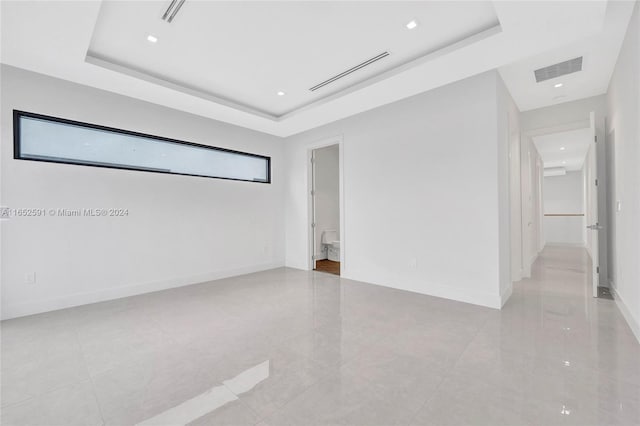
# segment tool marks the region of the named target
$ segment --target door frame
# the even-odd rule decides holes
[[[589,167],[587,188],[588,194],[587,198],[589,203],[587,207],[588,217],[587,226],[599,226],[599,198],[598,193],[600,189],[598,183],[598,165],[598,149],[597,130],[595,124],[595,112],[590,112],[590,122],[591,138],[589,150],[587,156],[589,163],[586,165]],[[591,232],[589,240],[589,251],[591,256],[592,264],[591,272],[593,297],[598,297],[598,287],[600,283],[599,270],[600,258],[599,229],[590,229],[586,232]]]
[[[606,282],[611,290],[615,290],[616,268],[616,259],[615,234],[617,214],[616,169],[616,154],[615,129],[608,129],[606,133],[605,146],[605,160],[606,192],[605,196],[607,213],[605,227],[606,225],[607,250],[606,254],[607,258],[607,270]]]
[[[308,203],[307,226],[307,270],[315,270],[315,231],[312,225],[314,221],[315,210],[314,209],[314,201],[312,193],[314,185],[313,178],[314,173],[312,160],[313,156],[313,152],[317,149],[334,145],[338,145],[339,149],[339,198],[340,244],[340,275],[343,276],[345,272],[346,246],[347,248],[346,239],[344,194],[344,146],[342,134],[328,138],[322,139],[307,146],[307,153],[306,157],[307,165],[307,193]]]

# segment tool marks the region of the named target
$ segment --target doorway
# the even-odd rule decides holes
[[[311,180],[312,218],[311,222],[312,240],[312,264],[314,270],[336,275],[340,275],[341,266],[342,238],[340,207],[340,144],[334,144],[313,149],[311,153]]]
[[[542,190],[543,229],[544,245],[550,246],[586,247],[588,243],[587,224],[588,202],[585,182],[588,178],[589,172],[590,128],[582,128],[536,136],[532,139],[541,156],[544,168]]]
[[[591,284],[593,297],[607,297],[606,288],[602,287],[602,281],[606,281],[608,254],[606,248],[606,236],[604,232],[607,214],[603,209],[606,199],[607,188],[603,185],[598,185],[598,180],[606,180],[604,164],[598,161],[598,154],[605,154],[602,144],[597,145],[595,113],[591,112],[588,121],[571,124],[553,129],[539,129],[532,139],[544,165],[544,179],[542,187],[543,233],[545,245],[584,247],[587,251],[591,260],[591,266],[587,274]]]

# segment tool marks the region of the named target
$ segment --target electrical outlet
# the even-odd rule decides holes
[[[410,258],[408,264],[409,267],[414,269],[417,268],[417,259],[415,258]]]
[[[24,283],[27,284],[35,284],[36,282],[36,273],[34,272],[26,272],[24,276]]]

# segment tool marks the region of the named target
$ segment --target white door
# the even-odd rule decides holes
[[[596,145],[597,141],[595,125],[595,117],[594,112],[590,112],[590,130],[591,144],[588,152],[587,175],[588,179],[587,184],[587,203],[586,210],[587,216],[588,240],[592,261],[592,283],[593,297],[598,297],[599,273],[599,244],[598,231],[603,228],[598,221],[598,193],[597,170],[597,150]]]

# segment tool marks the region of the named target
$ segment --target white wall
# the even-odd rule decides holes
[[[314,180],[315,202],[315,219],[317,236],[315,240],[316,245],[315,252],[317,259],[327,259],[327,252],[323,250],[321,238],[324,230],[337,230],[338,241],[340,237],[339,172],[339,145],[332,145],[327,147],[316,149],[314,155],[315,173]]]
[[[544,243],[542,215],[542,204],[543,194],[542,181],[543,167],[541,158],[531,137],[523,132],[521,136],[520,154],[521,174],[522,225],[522,277],[530,277],[532,266],[543,247]]]
[[[508,168],[506,152],[499,152],[497,120],[497,72],[489,72],[287,138],[286,153],[287,169],[286,210],[286,262],[288,266],[304,269],[310,269],[308,191],[308,151],[315,143],[335,137],[342,138],[344,225],[341,238],[344,252],[343,277],[499,308],[502,303],[500,291],[504,269],[509,276],[509,264],[501,263],[499,241],[506,238],[508,251],[509,231],[501,228],[503,219],[510,214],[499,210],[506,205],[499,198],[499,179]]]
[[[499,155],[499,175],[498,186],[500,205],[500,263],[503,267],[501,271],[501,286],[500,290],[503,302],[507,300],[512,291],[512,283],[521,279],[522,275],[521,189],[520,184],[521,179],[520,152],[520,112],[499,74],[497,74],[497,112]]]
[[[579,246],[584,246],[585,225],[584,194],[584,177],[582,171],[571,171],[565,175],[544,177],[544,192],[543,201],[545,215],[544,220],[544,230],[545,242],[549,244],[559,244]],[[550,216],[568,214],[581,216]]]
[[[640,7],[637,3],[607,92],[608,120],[608,130],[615,131],[616,159],[615,172],[616,191],[615,200],[621,202],[622,208],[615,216],[615,239],[616,267],[614,289],[618,305],[640,341],[640,169],[640,58]]]
[[[13,218],[2,223],[2,317],[6,318],[118,297],[284,265],[283,142],[278,138],[122,96],[3,65],[1,78],[2,98],[1,205],[16,208],[127,208],[130,216],[115,218]],[[272,184],[263,184],[17,160],[13,160],[12,109],[17,109],[265,155],[272,156]],[[36,272],[37,284],[30,285],[23,283],[26,272]]]

